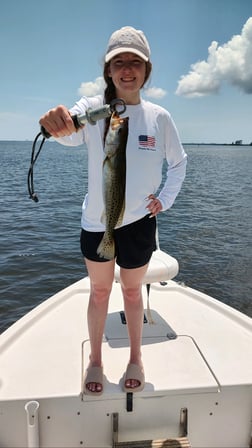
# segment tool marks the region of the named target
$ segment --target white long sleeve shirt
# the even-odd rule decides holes
[[[159,189],[162,179],[162,170],[164,159],[167,160],[168,167],[166,180],[157,197],[161,201],[163,211],[171,207],[182,186],[186,171],[186,161],[187,157],[181,144],[176,127],[168,111],[161,107],[150,102],[142,100],[139,105],[128,105],[122,117],[129,117],[129,131],[126,152],[126,176],[125,211],[122,226],[138,220],[148,214],[146,198],[151,194],[156,194]],[[81,224],[84,229],[90,231],[104,231],[104,224],[100,221],[104,208],[102,186],[102,168],[104,156],[103,144],[104,120],[99,120],[96,125],[87,124],[82,130],[67,137],[55,139],[64,145],[77,146],[85,142],[88,149],[88,192],[83,200]],[[71,110],[71,114],[84,114],[87,109],[102,107],[103,103],[102,95],[93,98],[82,97]]]

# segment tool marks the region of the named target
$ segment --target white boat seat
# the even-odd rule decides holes
[[[143,284],[149,284],[157,282],[167,281],[172,279],[178,274],[179,270],[179,266],[177,260],[163,251],[158,249],[153,252],[148,268],[143,280]],[[115,281],[120,282],[120,268],[116,263],[115,270]]]

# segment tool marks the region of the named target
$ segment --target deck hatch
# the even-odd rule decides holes
[[[147,311],[145,311],[144,316],[143,334],[142,339],[142,344],[158,343],[158,342],[176,339],[177,335],[173,328],[154,310],[151,310],[151,315],[154,322],[152,325],[148,323],[147,315]],[[121,346],[128,346],[128,341],[127,324],[125,315],[124,311],[118,311],[120,312],[109,313],[107,317],[105,328],[105,338],[111,346],[118,347],[118,343]]]

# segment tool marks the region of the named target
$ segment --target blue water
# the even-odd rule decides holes
[[[29,199],[27,191],[27,173],[30,161],[31,142],[0,142],[0,192],[0,221],[1,225],[0,240],[0,333],[31,309],[58,291],[83,277],[86,273],[79,247],[80,219],[82,200],[86,190],[87,180],[87,156],[85,148],[67,148],[48,140],[36,164],[34,173],[35,189],[40,199],[37,204]],[[252,201],[251,197],[252,161],[252,147],[212,146],[185,146],[189,157],[187,175],[180,194],[171,210],[159,215],[159,236],[161,248],[178,259],[180,266],[180,271],[177,280],[206,293],[252,317],[251,291],[252,287],[252,230],[251,223]]]

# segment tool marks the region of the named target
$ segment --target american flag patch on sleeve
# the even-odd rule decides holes
[[[155,147],[155,137],[153,136],[143,135],[139,135],[138,140],[140,148],[141,147]]]

